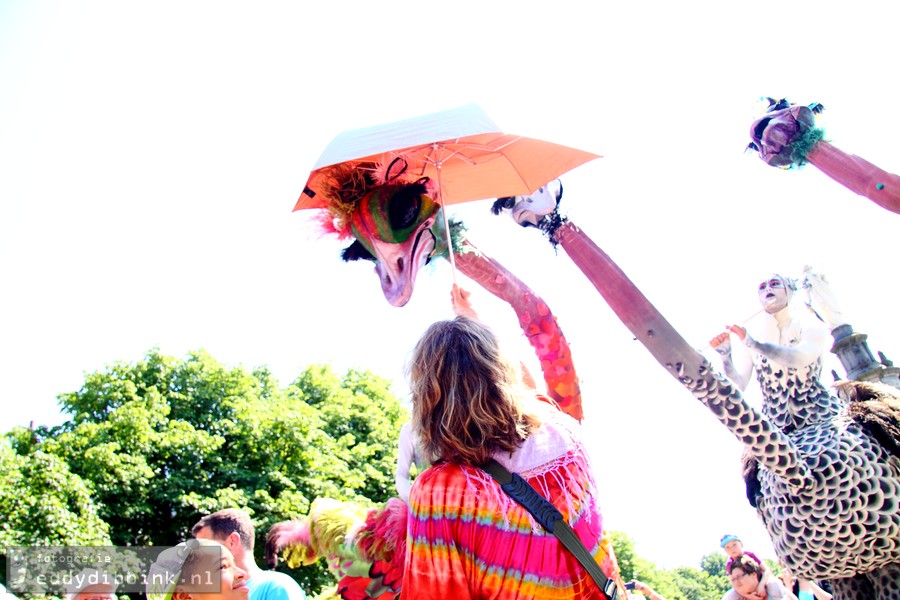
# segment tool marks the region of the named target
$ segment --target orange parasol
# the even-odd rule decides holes
[[[417,177],[428,177],[438,183],[439,201],[444,205],[482,199],[529,194],[568,171],[600,156],[588,152],[536,139],[503,133],[478,105],[470,105],[411,119],[342,133],[335,137],[318,160],[294,209],[325,208],[325,203],[321,196],[327,181],[328,168],[340,164],[369,168],[373,164],[385,163],[397,157],[405,159],[409,166],[408,173]]]

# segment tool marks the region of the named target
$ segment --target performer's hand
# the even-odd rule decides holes
[[[454,311],[459,316],[463,316],[475,319],[479,318],[471,305],[470,298],[470,293],[454,283],[451,292],[451,299]]]
[[[528,369],[524,362],[520,362],[520,365],[522,377],[522,383],[529,389],[533,390],[537,390],[537,386],[535,381],[532,375]]]
[[[747,336],[747,332],[745,328],[740,326],[734,325],[725,326],[730,332],[734,334],[743,342]]]
[[[728,344],[731,340],[727,339],[730,334],[726,331],[724,331],[709,341],[709,345],[713,347],[713,348],[717,348],[723,344]]]
[[[730,335],[728,331],[721,333],[711,339],[709,343],[711,347],[720,353],[730,352]]]

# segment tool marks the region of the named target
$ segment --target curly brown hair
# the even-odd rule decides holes
[[[437,322],[430,326],[415,347],[407,367],[413,406],[412,422],[423,447],[432,459],[474,466],[481,466],[497,451],[515,451],[540,421],[532,414],[526,413],[521,400],[525,395],[520,382],[519,372],[502,354],[496,337],[486,325],[466,317],[458,317],[452,320]]]

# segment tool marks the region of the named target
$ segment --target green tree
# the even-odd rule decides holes
[[[16,453],[7,445],[7,459],[38,466],[49,461],[74,482],[69,488],[81,491],[108,540],[120,545],[169,545],[184,539],[199,516],[224,507],[240,507],[252,514],[257,531],[257,558],[261,563],[266,531],[275,522],[305,515],[313,498],[324,496],[373,506],[393,495],[393,465],[396,459],[396,441],[403,412],[387,381],[364,371],[350,371],[341,378],[322,365],[308,368],[288,388],[281,388],[266,369],[226,368],[201,350],[180,361],[153,350],[135,364],[119,363],[87,376],[80,390],[60,395],[61,406],[72,418],[59,427],[11,437]],[[300,575],[312,591],[329,582],[322,568],[313,568]]]
[[[668,600],[684,600],[686,597],[678,587],[677,581],[670,572],[658,568],[656,564],[642,557],[636,556],[634,560],[634,577],[648,585]]]
[[[690,600],[721,600],[723,595],[727,590],[720,590],[716,582],[711,579],[710,575],[703,570],[691,567],[678,567],[671,571],[675,584],[684,597]]]
[[[97,504],[91,498],[89,487],[83,479],[71,472],[63,459],[38,449],[26,456],[18,453],[12,448],[14,443],[31,437],[31,431],[19,428],[0,441],[0,512],[0,579],[6,585],[6,548],[12,546],[69,546],[110,545],[107,524],[99,517]]]
[[[613,549],[616,555],[621,577],[626,582],[635,579],[634,570],[634,564],[635,554],[633,541],[628,535],[623,532],[615,531],[610,531],[610,536]]]
[[[726,556],[721,552],[715,552],[704,556],[701,560],[701,569],[708,574],[710,585],[723,595],[731,588],[731,583],[725,570]]]
[[[97,507],[91,497],[85,481],[70,471],[65,461],[39,449],[26,457],[14,452],[7,440],[0,440],[0,471],[4,474],[0,481],[0,514],[4,515],[0,523],[0,547],[36,545],[75,545],[110,544],[108,527],[98,515]]]
[[[624,532],[612,531],[610,533],[618,561],[621,575],[624,581],[635,579],[642,581],[668,600],[719,600],[731,587],[728,579],[724,572],[725,557],[720,552],[702,557],[699,569],[687,566],[666,570],[660,569],[652,562],[638,555],[633,540]]]
[[[374,376],[368,371],[349,370],[343,377],[339,377],[326,366],[314,366],[306,370],[288,389],[289,398],[302,401],[317,409],[319,417],[324,421],[324,431],[340,446],[350,471],[343,483],[353,487],[360,495],[380,503],[396,495],[393,472],[396,462],[396,443],[399,425],[405,417],[405,413],[390,391],[388,381]]]
[[[386,381],[366,371],[350,370],[340,376],[326,366],[310,366],[284,389],[266,369],[227,368],[201,350],[180,361],[153,350],[135,364],[119,363],[87,376],[78,391],[60,395],[60,403],[71,419],[57,428],[15,429],[0,442],[0,504],[0,548],[9,545],[169,545],[184,539],[199,516],[226,507],[242,507],[252,515],[257,531],[257,559],[261,564],[266,532],[273,523],[305,515],[313,498],[328,497],[374,507],[394,495],[393,475],[398,430],[405,415]],[[664,570],[639,555],[629,535],[610,532],[624,580],[641,579],[669,600],[717,600],[730,588],[721,552],[703,557],[699,566]],[[310,594],[334,583],[322,563],[290,572]]]
[[[725,569],[725,565],[727,561],[726,556],[720,552],[715,552],[704,556],[701,560],[701,569],[708,573],[709,575],[714,577],[721,576],[727,576]]]

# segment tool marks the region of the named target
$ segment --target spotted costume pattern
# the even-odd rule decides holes
[[[820,384],[821,359],[801,369],[785,368],[758,355],[756,362],[757,372],[766,403],[762,415],[748,405],[731,382],[717,374],[710,375],[708,363],[702,363],[698,379],[684,376],[680,380],[740,439],[759,462],[760,495],[756,508],[766,527],[779,557],[799,576],[808,579],[831,579],[837,598],[900,599],[900,460],[863,432],[862,427],[847,415],[847,405],[831,394]]]
[[[707,359],[693,349],[618,266],[587,234],[570,222],[560,226],[553,236],[635,337],[668,372],[705,404],[759,463],[758,477],[761,488],[758,509],[780,558],[802,579],[831,579],[840,591],[834,598],[875,598],[879,600],[900,600],[900,582],[896,567],[900,560],[900,457],[889,453],[848,414],[859,402],[843,405],[814,391],[799,393],[795,390],[813,390],[820,367],[781,371],[772,366],[764,384],[780,391],[768,393],[766,415],[749,406],[731,381],[713,371]],[[883,395],[898,403],[896,392],[884,387]],[[865,386],[872,384],[850,382],[846,385]],[[868,596],[863,590],[862,579],[867,582]]]
[[[830,393],[821,382],[822,358],[800,368],[786,368],[761,355],[755,355],[754,365],[756,373],[764,398],[763,413],[782,431],[789,433],[806,425],[834,419],[842,411],[844,403]]]

